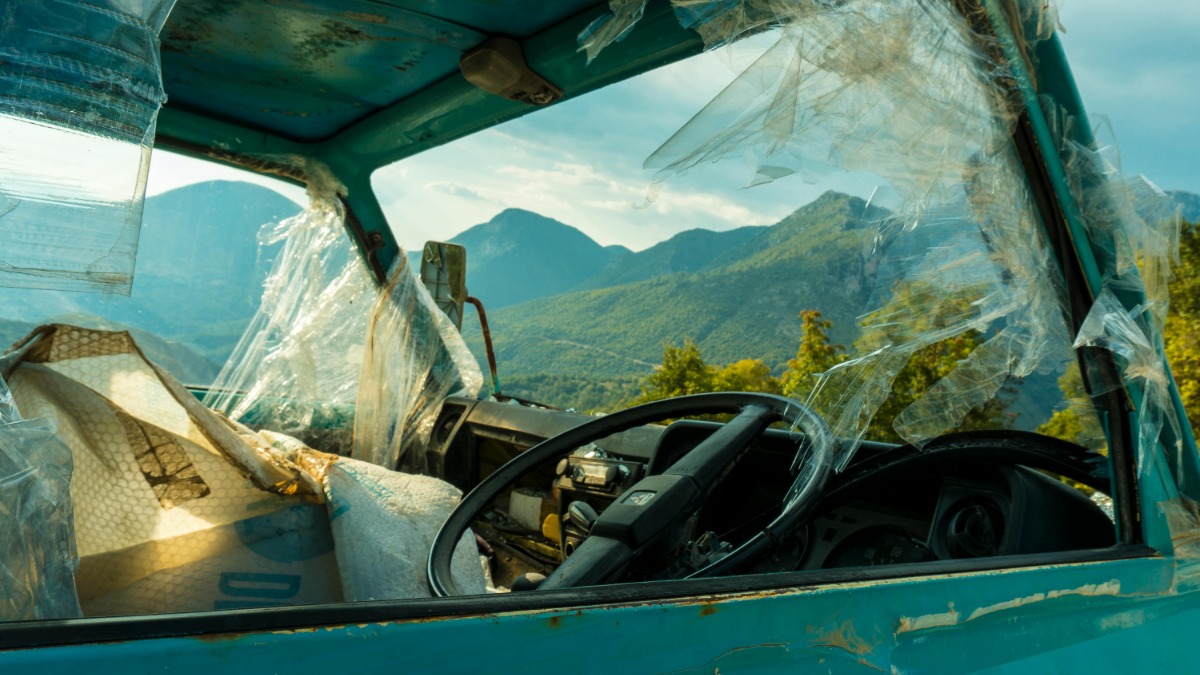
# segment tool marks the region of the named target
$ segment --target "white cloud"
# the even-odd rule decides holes
[[[671,217],[686,217],[694,222],[698,219],[719,223],[725,227],[710,227],[710,229],[724,229],[762,223],[765,218],[769,222],[773,222],[787,213],[778,214],[764,213],[759,210],[752,210],[744,205],[718,195],[694,192],[671,192],[660,195],[648,208],[661,215]]]
[[[436,181],[423,184],[426,190],[441,192],[448,195],[472,201],[477,201],[487,203],[495,203],[494,199],[481,193],[477,190],[463,184],[451,181]]]

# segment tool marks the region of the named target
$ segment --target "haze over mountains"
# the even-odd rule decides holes
[[[468,289],[486,304],[502,380],[507,392],[560,405],[582,405],[637,394],[636,384],[661,359],[663,342],[679,343],[685,337],[695,340],[709,363],[723,364],[744,358],[760,358],[778,373],[795,353],[799,338],[799,310],[813,308],[833,322],[832,341],[848,346],[858,337],[858,316],[879,287],[874,272],[884,260],[863,250],[862,229],[888,214],[846,194],[828,193],[771,226],[740,228],[723,232],[691,229],[638,253],[598,245],[569,226],[527,211],[510,209],[450,240],[468,247]],[[1022,384],[1012,410],[1021,414],[1021,427],[1032,428],[1044,420],[1060,397],[1054,375],[1034,375]],[[484,353],[473,313],[468,310],[463,332],[476,355]],[[1200,196],[1176,192],[1173,197],[1190,219],[1189,204],[1200,205]],[[511,257],[495,238],[526,245],[520,258]],[[563,400],[547,400],[547,390],[564,391]],[[518,277],[521,291],[514,295],[506,285]]]
[[[1180,208],[1183,219],[1190,223],[1195,223],[1200,222],[1200,195],[1189,192],[1177,190],[1168,190],[1166,192],[1172,203]]]
[[[799,332],[798,311],[817,305],[835,324],[835,339],[848,342],[855,336],[855,319],[874,286],[859,230],[888,214],[856,197],[830,192],[771,227],[744,227],[722,233],[693,229],[640,252],[610,251],[589,240],[580,242],[575,229],[526,211],[508,209],[491,221],[450,240],[460,244],[476,241],[480,227],[498,235],[536,223],[541,236],[519,262],[468,247],[468,289],[486,304],[499,360],[513,373],[546,372],[584,376],[644,375],[661,358],[663,342],[694,338],[707,358],[723,363],[753,356],[779,367],[795,353]],[[508,272],[518,266],[526,285],[525,302],[515,306],[506,292],[493,299],[493,289],[504,289]],[[574,271],[569,279],[556,272],[562,266]],[[543,275],[541,261],[551,262]]]
[[[833,324],[832,341],[849,346],[857,336],[859,314],[880,286],[875,277],[883,258],[864,248],[862,232],[888,213],[855,197],[830,192],[770,226],[749,226],[726,231],[687,230],[642,251],[598,244],[572,226],[528,211],[510,209],[450,239],[468,247],[468,289],[486,303],[505,391],[564,406],[590,407],[636,395],[636,384],[660,361],[664,342],[693,338],[711,364],[756,357],[779,373],[798,346],[801,309],[818,308]],[[279,246],[259,247],[259,230],[298,211],[294,203],[265,188],[245,183],[219,181],[183,187],[148,199],[132,298],[0,289],[6,312],[0,324],[0,341],[11,343],[40,323],[58,321],[109,328],[131,327],[144,350],[186,382],[209,383],[235,344],[261,297],[262,281]],[[1050,374],[1031,384],[1033,402],[1020,403],[1025,427],[1039,423],[1031,415],[1058,391]],[[483,354],[474,312],[469,310],[463,331],[476,354]],[[1200,195],[1174,193],[1187,218],[1200,216]]]
[[[0,341],[6,347],[41,323],[58,322],[107,329],[130,328],[141,349],[185,383],[211,383],[260,303],[263,281],[279,245],[259,248],[258,235],[263,223],[273,223],[299,212],[295,204],[272,190],[244,182],[212,181],[177,189],[146,199],[131,297],[0,288],[0,300],[6,308],[0,326]]]

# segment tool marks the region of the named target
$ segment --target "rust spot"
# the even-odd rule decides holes
[[[552,616],[547,619],[548,626],[553,629],[560,628],[562,625],[562,616]]]
[[[718,608],[713,604],[707,604],[703,605],[699,611],[699,615],[702,617],[710,616],[718,612]]]
[[[864,656],[873,651],[876,646],[858,634],[852,621],[847,620],[838,625],[820,633],[814,642],[816,646],[837,648],[858,656]]]

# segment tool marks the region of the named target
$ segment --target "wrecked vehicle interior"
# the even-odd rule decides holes
[[[21,68],[0,78],[0,124],[11,141],[0,160],[0,286],[16,344],[0,360],[0,665],[58,670],[116,662],[136,643],[149,654],[189,654],[175,669],[200,672],[227,658],[248,669],[288,661],[298,670],[395,667],[398,652],[426,667],[525,670],[622,634],[621,664],[638,673],[795,665],[954,671],[1108,660],[1097,639],[1119,650],[1189,619],[1198,453],[1163,356],[1161,330],[1179,225],[1154,185],[1126,178],[1088,123],[1058,45],[1053,7],[1015,0],[612,0],[604,3],[161,0],[85,5],[17,2],[0,21],[0,55]],[[547,193],[518,141],[540,146],[581,183],[616,184],[558,135],[594,136],[606,147],[635,147],[620,134],[644,123],[653,130],[615,200],[599,191],[590,201],[649,231],[638,215],[716,212],[747,194],[725,226],[794,222],[795,241],[775,232],[759,254],[786,261],[800,277],[828,267],[853,272],[853,288],[801,284],[787,294],[737,290],[750,316],[736,332],[796,345],[803,311],[816,307],[854,330],[847,349],[791,395],[729,388],[635,400],[601,413],[504,393],[500,378],[513,345],[502,330],[549,305],[513,303],[490,330],[481,309],[495,289],[465,283],[476,251],[443,242],[470,223],[436,202],[431,166],[461,172],[453,188],[480,202],[491,186],[468,183],[463,166]],[[275,201],[254,230],[225,234],[211,203],[189,202],[155,221],[146,185],[165,180],[170,168],[215,164],[253,173]],[[655,334],[659,342],[692,339],[719,309],[682,283],[674,291],[693,315]],[[930,349],[963,342],[911,400],[898,398],[895,382]],[[620,349],[602,331],[586,346],[539,328],[546,360],[565,343],[598,360]],[[446,222],[419,222],[436,240],[406,252],[426,197]],[[1081,421],[1066,437],[1048,435],[1042,425],[1064,409]],[[554,648],[496,665],[495,656],[537,639]],[[1041,620],[1047,635],[993,643],[1026,620]],[[661,303],[616,331],[666,324]],[[841,214],[833,226],[802,219],[822,208]],[[228,636],[219,654],[189,637]],[[817,241],[793,260],[789,246]]]

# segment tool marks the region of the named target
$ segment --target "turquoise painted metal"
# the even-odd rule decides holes
[[[1200,664],[1200,529],[1191,501],[1200,482],[1196,443],[1185,426],[1180,465],[1162,447],[1142,448],[1137,484],[1144,546],[1129,546],[1109,560],[1040,564],[1014,558],[986,570],[943,572],[902,567],[885,579],[862,575],[804,585],[791,576],[759,575],[714,586],[703,580],[680,582],[670,591],[630,584],[579,594],[550,594],[539,608],[505,609],[504,598],[489,598],[475,606],[436,600],[375,603],[340,610],[328,624],[313,610],[287,625],[288,615],[259,610],[231,613],[227,624],[212,616],[181,617],[162,631],[127,620],[95,620],[115,627],[82,644],[62,635],[72,624],[47,626],[44,637],[26,626],[19,649],[6,649],[5,632],[0,627],[0,671],[15,673],[131,672],[212,673],[572,672],[697,673],[812,671],[847,672],[1091,672],[1193,670]],[[457,54],[484,38],[462,26],[494,26],[493,2],[470,3],[404,2],[400,16],[429,30],[436,16],[455,15],[439,41],[409,69],[381,46],[408,26],[376,20],[372,3],[299,3],[291,10],[299,24],[289,39],[307,34],[334,50],[357,54],[328,68],[320,58],[297,63],[346,95],[311,99],[285,82],[224,101],[200,114],[192,109],[207,102],[189,98],[231,63],[268,58],[256,49],[255,2],[189,3],[174,31],[187,31],[189,17],[218,10],[227,18],[222,55],[166,51],[165,68],[179,59],[202,65],[167,79],[180,91],[159,121],[161,141],[194,154],[243,165],[253,156],[300,156],[323,161],[348,188],[346,201],[362,228],[360,245],[385,269],[399,252],[369,181],[375,168],[530,111],[527,106],[496,98],[470,86],[456,73]],[[585,72],[583,56],[574,51],[574,36],[602,10],[577,1],[551,17],[543,2],[507,3],[515,22],[499,32],[535,36],[525,44],[529,65],[574,96],[701,49],[698,37],[681,29],[666,3],[651,5],[638,29]],[[1081,120],[1086,117],[1056,38],[1039,45],[1036,72],[1028,72],[998,0],[985,3],[1014,75],[1055,196],[1092,296],[1101,288],[1108,247],[1090,240],[1038,96],[1050,96]],[[1127,382],[1131,420],[1145,402],[1138,388]],[[259,166],[282,174],[299,171],[294,163]],[[1087,124],[1077,124],[1075,141],[1092,144]],[[263,616],[269,628],[243,629]],[[1174,387],[1171,404],[1183,412]],[[355,64],[353,76],[338,68]]]
[[[537,670],[656,673],[775,672],[786,669],[844,672],[1016,672],[1020,669],[1112,672],[1159,667],[1193,667],[1197,659],[1190,643],[1178,637],[1192,635],[1199,612],[1195,595],[1171,590],[1178,571],[1170,558],[1152,558],[847,584],[694,597],[672,602],[630,603],[541,611],[491,613],[454,618],[365,623],[255,633],[219,634],[4,652],[0,662],[9,672],[74,673],[83,664],[99,672],[126,672],[160,667],[171,673],[256,672],[305,673],[346,672],[474,672],[519,673]]]

